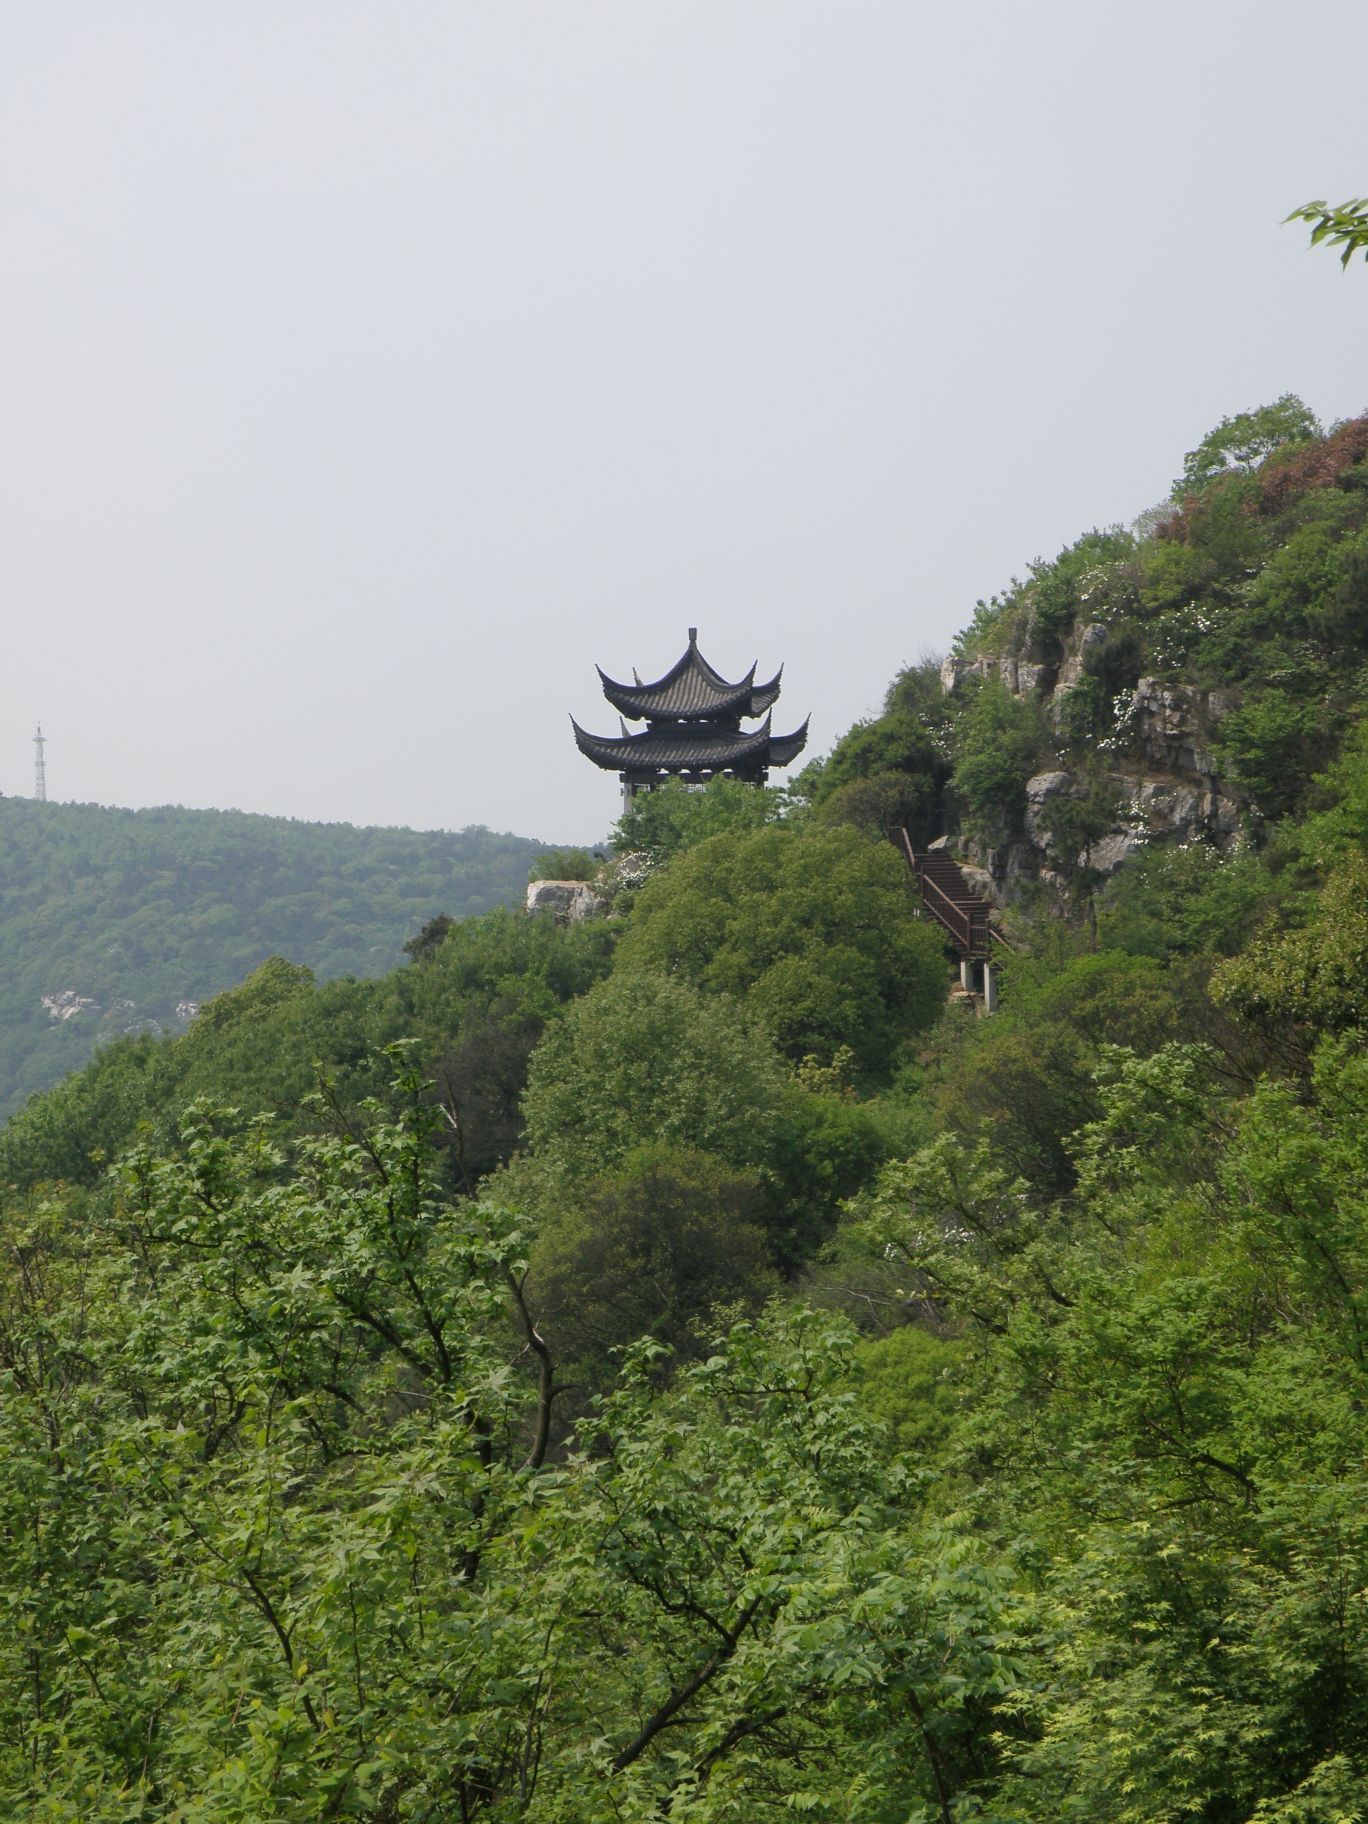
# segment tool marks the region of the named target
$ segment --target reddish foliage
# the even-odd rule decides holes
[[[1278,514],[1300,496],[1313,490],[1336,485],[1345,473],[1368,454],[1368,417],[1368,413],[1346,422],[1326,438],[1273,453],[1259,471],[1258,512],[1270,516]]]
[[[1245,511],[1273,518],[1306,493],[1339,484],[1346,473],[1368,455],[1368,412],[1341,425],[1329,436],[1272,453],[1257,472],[1257,489],[1244,504]],[[1169,516],[1155,527],[1156,537],[1186,544],[1221,490],[1244,476],[1233,470],[1197,492],[1187,495]]]
[[[1233,470],[1218,477],[1201,490],[1185,495],[1172,514],[1155,526],[1155,535],[1159,538],[1181,543],[1191,543],[1194,529],[1206,515],[1216,497],[1233,483],[1245,479],[1242,472]]]

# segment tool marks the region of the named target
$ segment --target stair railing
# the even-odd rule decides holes
[[[1011,951],[1012,945],[990,921],[988,905],[976,898],[963,902],[955,900],[927,871],[927,858],[915,851],[907,827],[903,825],[889,831],[915,876],[925,910],[938,922],[964,954],[978,957],[991,950],[993,941]]]

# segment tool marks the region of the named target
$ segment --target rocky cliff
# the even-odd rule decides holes
[[[1202,840],[1225,850],[1237,841],[1248,809],[1221,778],[1212,745],[1213,731],[1236,704],[1232,694],[1144,676],[1115,700],[1113,732],[1094,744],[1094,759],[1102,764],[1085,782],[1081,770],[1043,769],[1027,781],[1024,817],[1015,827],[1004,818],[998,828],[959,836],[950,843],[964,857],[980,888],[998,899],[1016,899],[1027,882],[1062,888],[1061,866],[1079,861],[1079,853],[1063,853],[1050,827],[1057,801],[1096,791],[1100,782],[1110,789],[1115,810],[1110,828],[1088,846],[1087,865],[1108,875],[1143,847],[1154,843]],[[1089,653],[1107,642],[1109,629],[1091,622],[1074,631],[1058,664],[1031,663],[1013,653],[946,659],[940,677],[947,693],[953,695],[973,676],[997,679],[1018,697],[1038,700],[1048,724],[1058,731],[1066,724],[1069,696],[1086,677]]]

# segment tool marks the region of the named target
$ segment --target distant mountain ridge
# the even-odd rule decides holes
[[[532,859],[550,845],[476,826],[454,833],[311,823],[240,812],[164,807],[142,810],[0,798],[0,1119],[30,1095],[84,1064],[101,1039],[131,1032],[183,1029],[202,1000],[237,983],[274,953],[311,968],[321,978],[381,975],[401,960],[403,944],[437,913],[466,917],[521,899]]]

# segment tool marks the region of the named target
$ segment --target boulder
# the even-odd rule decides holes
[[[1185,834],[1194,831],[1201,818],[1201,807],[1205,796],[1196,786],[1177,784],[1171,781],[1146,778],[1140,782],[1132,800],[1133,812],[1149,831],[1165,835],[1181,832]]]
[[[1052,798],[1069,793],[1074,785],[1073,774],[1063,770],[1052,770],[1037,774],[1028,779],[1025,789],[1028,803],[1038,805]]]
[[[976,866],[968,862],[959,863],[961,874],[969,888],[981,899],[991,900],[993,887],[993,876],[988,869]]]
[[[535,880],[529,883],[526,899],[527,913],[549,913],[562,923],[576,922],[603,913],[604,904],[591,883],[582,881]]]

